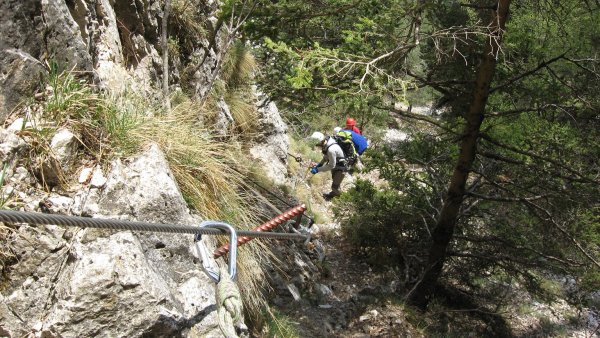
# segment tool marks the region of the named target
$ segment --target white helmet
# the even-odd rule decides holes
[[[318,143],[322,143],[325,139],[325,135],[323,133],[319,132],[314,132],[310,137],[311,140],[314,140],[318,142]]]
[[[335,135],[336,134],[342,130],[342,128],[340,127],[335,127],[334,130]]]

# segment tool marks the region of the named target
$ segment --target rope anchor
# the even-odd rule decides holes
[[[203,269],[208,276],[216,283],[217,311],[218,324],[221,331],[226,338],[235,338],[239,337],[236,330],[243,322],[243,310],[242,299],[238,288],[235,283],[236,275],[237,235],[236,230],[230,225],[224,222],[210,221],[205,221],[200,224],[200,228],[214,228],[224,230],[230,235],[229,258],[229,271],[224,267],[219,268],[212,254],[207,248],[205,241],[200,233],[196,234],[194,239],[198,256],[200,257]]]
[[[221,229],[227,231],[230,237],[229,254],[229,276],[231,281],[235,281],[237,272],[236,268],[237,248],[237,237],[236,230],[230,225],[224,222],[210,221],[205,221],[200,224],[200,227]],[[219,283],[221,277],[219,272],[219,268],[212,254],[208,249],[205,242],[202,238],[202,234],[198,233],[194,238],[195,245],[202,264],[203,269],[208,276],[216,283]]]

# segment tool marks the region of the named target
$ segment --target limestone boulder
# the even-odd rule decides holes
[[[40,74],[44,73],[44,68],[38,60],[44,46],[39,42],[43,39],[42,30],[43,24],[40,4],[34,1],[5,0],[0,3],[0,51],[0,119],[4,119],[23,98],[32,94],[39,83]]]
[[[88,336],[111,337],[222,337],[217,324],[215,283],[205,275],[193,254],[193,236],[189,235],[90,229],[72,227],[20,225],[13,243],[15,252],[19,253],[18,262],[11,266],[0,295],[2,302],[0,306],[0,333],[12,338],[30,334],[37,337],[81,337]],[[103,185],[86,185],[73,196],[61,196],[53,193],[43,201],[49,205],[47,212],[133,220],[158,223],[194,225],[201,220],[190,214],[163,154],[156,145],[152,145],[144,153],[130,161],[114,161]]]
[[[289,141],[287,133],[287,125],[282,118],[275,102],[269,101],[261,94],[256,93],[257,100],[256,104],[258,108],[259,117],[257,129],[261,131],[258,135],[255,141],[255,145],[251,147],[250,153],[254,158],[258,160],[266,175],[270,178],[277,184],[284,184],[287,180],[287,161],[289,146]]]

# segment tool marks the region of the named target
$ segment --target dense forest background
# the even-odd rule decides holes
[[[523,284],[530,292],[547,297],[553,295],[544,285],[547,276],[570,276],[582,290],[592,291],[600,288],[600,169],[598,158],[600,147],[600,71],[600,4],[592,1],[399,1],[282,1],[258,4],[244,27],[244,37],[261,59],[260,87],[288,110],[287,119],[302,136],[312,129],[329,129],[347,116],[356,117],[369,136],[392,123],[391,116],[400,117],[413,127],[410,137],[398,148],[375,147],[367,157],[368,169],[378,169],[390,185],[382,191],[364,180],[335,204],[345,233],[358,247],[367,248],[378,264],[399,267],[406,275],[402,296],[424,310],[437,291],[448,290],[498,306],[505,300],[504,285]],[[411,106],[430,106],[430,114],[413,114]]]

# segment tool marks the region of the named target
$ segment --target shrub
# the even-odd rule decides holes
[[[378,190],[371,182],[358,179],[354,188],[341,196],[334,204],[334,214],[340,221],[343,234],[350,242],[368,256],[375,266],[383,266],[397,263],[402,261],[405,252],[414,252],[419,251],[420,244],[427,237],[427,226],[416,226],[423,221],[416,218],[419,216],[412,213],[414,200],[408,198],[397,191],[389,190]]]

